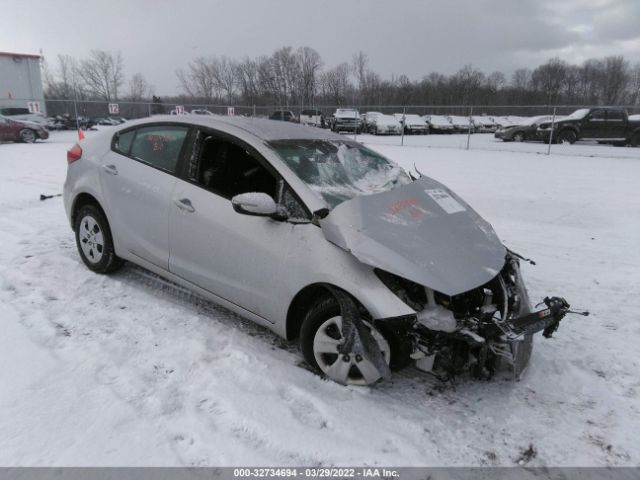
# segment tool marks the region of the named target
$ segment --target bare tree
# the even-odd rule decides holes
[[[511,86],[515,88],[521,89],[525,89],[529,88],[531,80],[531,70],[527,68],[522,68],[515,70],[512,76],[511,82]]]
[[[351,69],[348,63],[342,63],[325,72],[322,77],[322,85],[324,93],[333,104],[338,105],[342,105],[346,100],[348,92],[351,87],[349,79]]]
[[[212,101],[216,92],[216,82],[212,74],[210,65],[208,60],[203,57],[199,57],[188,63],[186,72],[180,69],[175,72],[185,93],[190,96],[204,99],[208,103]]]
[[[550,105],[558,103],[560,93],[566,80],[568,64],[556,57],[551,59],[546,63],[536,68],[532,74],[532,84],[534,88],[542,93],[547,104]]]
[[[629,67],[629,63],[625,60],[623,56],[608,56],[603,61],[603,74],[601,77],[601,97],[603,102],[608,105],[612,105],[618,103],[622,98],[630,77]]]
[[[317,88],[318,74],[322,66],[322,59],[318,52],[309,47],[302,47],[297,50],[296,54],[298,63],[297,71],[299,75],[299,96],[302,104],[310,105],[314,103]]]
[[[237,62],[225,56],[220,57],[212,57],[209,62],[209,70],[214,82],[215,88],[226,96],[227,102],[230,106],[233,102],[233,96],[235,92],[237,81]]]
[[[236,72],[237,84],[243,101],[249,104],[255,105],[259,100],[260,93],[259,72],[259,60],[253,60],[247,57],[246,59],[238,63],[236,67]]]
[[[152,86],[148,83],[145,77],[140,73],[135,73],[129,81],[129,90],[128,99],[135,101],[140,101],[148,97],[153,94],[153,90]]]
[[[88,58],[81,61],[79,70],[78,71],[89,93],[98,98],[108,101],[117,101],[118,97],[118,92],[124,81],[123,62],[122,56],[120,52],[113,53],[100,50],[93,50]]]
[[[44,78],[47,94],[50,98],[62,99],[84,98],[84,88],[79,73],[78,61],[73,57],[66,55],[57,55],[58,65],[57,69],[51,69],[47,64],[44,73]]]
[[[629,103],[632,105],[640,105],[640,62],[637,62],[631,71],[628,92]]]
[[[506,84],[506,77],[501,71],[495,71],[486,77],[486,83],[487,87],[493,92],[496,93],[502,89]]]

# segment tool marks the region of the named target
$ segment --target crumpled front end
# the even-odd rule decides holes
[[[527,326],[517,323],[518,319],[527,318],[531,313],[529,300],[519,267],[518,259],[508,253],[504,268],[490,281],[476,288],[457,295],[447,295],[381,270],[375,270],[378,276],[385,285],[416,311],[415,317],[406,317],[400,321],[404,324],[400,329],[406,335],[405,340],[411,344],[411,355],[420,369],[430,371],[442,378],[449,378],[469,370],[478,378],[491,378],[501,364],[509,365],[515,379],[519,378],[527,365],[531,354],[533,333],[544,329],[549,324],[535,321]],[[393,322],[399,319],[387,319]]]
[[[348,251],[362,262],[371,266],[381,282],[401,300],[415,311],[415,315],[375,320],[382,330],[392,330],[420,369],[431,371],[443,379],[471,370],[478,378],[491,378],[502,363],[510,365],[514,379],[519,378],[527,365],[531,354],[533,334],[542,330],[547,337],[551,335],[570,307],[561,297],[546,298],[540,310],[532,312],[526,288],[520,271],[519,256],[504,247],[489,224],[454,193],[428,177],[422,177],[410,184],[382,193],[354,198],[339,205],[319,222],[327,240]]]

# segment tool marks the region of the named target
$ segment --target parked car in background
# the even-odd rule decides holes
[[[16,120],[31,121],[42,125],[46,124],[47,120],[43,113],[38,112],[36,113],[31,113],[28,108],[16,107],[0,107],[0,115],[9,118]]]
[[[215,115],[214,113],[206,109],[192,109],[191,112],[191,114],[196,115]]]
[[[585,108],[577,110],[568,116],[556,121],[552,126],[551,122],[542,122],[537,129],[537,138],[548,142],[550,138],[559,143],[572,144],[578,140],[593,140],[603,143],[610,143],[616,145],[629,145],[637,147],[640,143],[640,121],[629,119],[626,109],[621,108],[597,107],[593,108]]]
[[[320,110],[314,109],[306,109],[302,110],[299,118],[299,123],[316,127],[325,128],[326,124],[325,119],[323,114]]]
[[[537,129],[540,124],[550,122],[553,120],[553,116],[545,115],[521,120],[520,123],[505,127],[501,127],[497,129],[494,135],[495,138],[505,141],[511,141],[520,142],[537,139]],[[564,117],[556,117],[556,121],[557,121]]]
[[[189,115],[189,113],[187,110],[183,110],[180,114],[177,109],[173,109],[168,113],[171,115]]]
[[[429,134],[429,128],[427,122],[420,116],[416,114],[409,114],[397,113],[393,116],[402,124],[405,134]]]
[[[491,116],[492,119],[497,128],[503,128],[511,125],[514,123],[506,116]]]
[[[384,115],[380,112],[374,111],[370,111],[361,115],[361,119],[363,123],[363,130],[369,132],[374,125],[374,120],[377,116]]]
[[[472,120],[475,126],[475,131],[479,133],[493,133],[497,130],[497,126],[491,117],[483,115],[478,115],[476,116],[472,116]]]
[[[402,124],[392,115],[380,114],[372,117],[368,128],[368,132],[375,135],[397,135],[402,133]]]
[[[474,133],[475,129],[475,126],[471,120],[469,116],[460,116],[452,115],[447,117],[451,123],[454,127],[455,133],[468,133],[471,128],[471,133]]]
[[[629,117],[628,117],[630,121],[640,121],[640,114],[635,114],[633,115],[629,115]]]
[[[335,132],[346,131],[358,133],[362,133],[363,122],[357,109],[339,108],[333,114],[330,121],[331,130]]]
[[[93,121],[96,125],[105,126],[114,126],[119,125],[122,123],[121,122],[115,119],[108,117],[98,117],[93,119]]]
[[[438,115],[425,115],[423,117],[429,126],[429,132],[439,134],[449,134],[454,133],[455,129],[454,127],[446,116]]]
[[[44,140],[49,138],[49,133],[43,125],[38,123],[24,120],[18,120],[0,115],[0,141],[11,141],[29,143],[33,143],[38,139]]]
[[[272,113],[269,117],[270,120],[284,121],[291,122],[298,122],[298,120],[293,112],[289,110],[277,110]]]

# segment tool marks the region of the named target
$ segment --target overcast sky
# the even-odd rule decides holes
[[[0,0],[0,51],[38,53],[41,49],[50,65],[60,53],[83,58],[91,49],[120,50],[125,60],[126,74],[142,72],[159,94],[174,94],[179,89],[174,70],[186,65],[193,57],[215,54],[236,57],[267,55],[283,45],[312,47],[320,53],[327,66],[350,60],[354,52],[362,50],[369,55],[371,67],[385,78],[403,73],[416,80],[432,70],[450,74],[469,63],[485,71],[501,70],[507,74],[520,67],[534,67],[554,55],[576,64],[587,58],[623,54],[634,63],[640,61],[640,0],[385,0],[104,0],[100,2],[83,0]]]

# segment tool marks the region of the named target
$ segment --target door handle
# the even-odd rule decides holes
[[[114,175],[118,175],[118,171],[115,165],[103,165],[102,168],[109,174]]]
[[[174,202],[180,209],[191,213],[195,212],[195,208],[193,206],[191,202],[188,198],[184,198],[180,199],[175,199]]]

